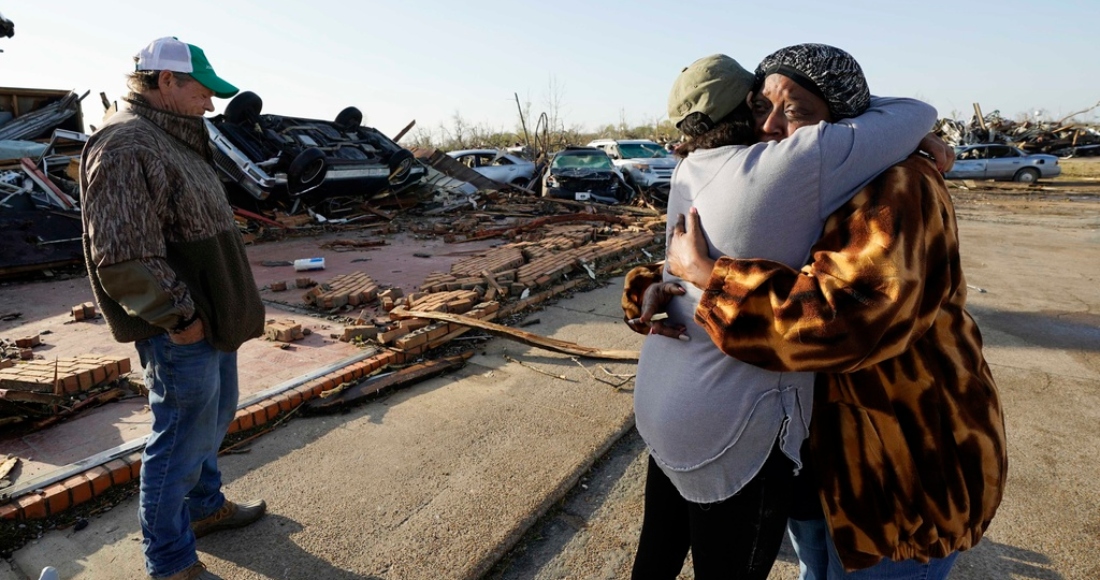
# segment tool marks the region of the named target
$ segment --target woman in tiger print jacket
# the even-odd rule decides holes
[[[685,227],[678,226],[668,249],[669,270],[705,290],[694,318],[725,353],[771,371],[818,371],[809,443],[818,478],[821,505],[833,541],[845,570],[868,568],[884,558],[925,562],[977,545],[1001,501],[1007,470],[1004,424],[995,384],[982,354],[980,330],[965,309],[966,284],[961,270],[954,208],[941,177],[930,162],[915,156],[884,172],[830,217],[807,265],[798,271],[771,261],[707,257],[697,215],[688,216]],[[645,314],[645,321],[659,307],[660,267],[644,266],[629,272],[622,301],[627,320]]]

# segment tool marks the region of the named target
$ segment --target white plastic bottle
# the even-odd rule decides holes
[[[294,261],[294,267],[296,271],[300,271],[321,270],[325,269],[325,261],[323,257],[317,257],[313,258],[299,259]]]

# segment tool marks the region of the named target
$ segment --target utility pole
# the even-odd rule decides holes
[[[518,98],[518,93],[514,93],[515,99],[521,122],[522,127],[524,132],[525,144],[528,149],[530,149],[530,141],[527,130],[524,117],[523,111]]]

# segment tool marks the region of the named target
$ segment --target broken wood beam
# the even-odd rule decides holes
[[[399,306],[392,311],[401,317],[415,317],[443,321],[482,330],[492,335],[512,340],[531,346],[555,352],[588,358],[615,360],[638,360],[640,352],[624,350],[608,350],[584,346],[570,342],[538,335],[499,324],[484,321],[471,317],[446,313],[409,310]]]

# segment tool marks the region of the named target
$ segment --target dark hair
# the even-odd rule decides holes
[[[152,70],[133,71],[127,75],[127,85],[129,89],[135,93],[141,93],[159,88],[159,76],[162,71]],[[186,73],[169,71],[179,80],[180,84],[185,84],[194,80],[192,76]]]
[[[696,112],[689,115],[679,124],[678,128],[688,139],[675,149],[675,155],[685,159],[692,151],[732,145],[749,145],[756,142],[755,119],[747,103],[743,102],[732,111],[716,123],[703,113]]]

